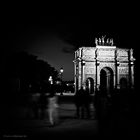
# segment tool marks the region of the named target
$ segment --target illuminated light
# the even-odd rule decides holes
[[[52,80],[52,76],[50,76],[49,79],[50,82]]]
[[[60,73],[63,73],[64,71],[62,67],[60,70]]]
[[[60,84],[60,81],[56,81],[56,84]]]
[[[117,65],[120,65],[120,63],[121,62],[117,61]]]
[[[62,82],[63,72],[64,72],[63,68],[60,69],[61,82],[61,95],[63,95],[63,94],[62,91],[63,93],[62,88],[63,87]]]
[[[49,78],[50,83],[53,84],[53,80],[51,75]]]

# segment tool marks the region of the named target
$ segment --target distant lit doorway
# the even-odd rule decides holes
[[[88,79],[87,77],[86,83],[86,87],[89,93],[90,94],[94,94],[94,79],[90,77]]]

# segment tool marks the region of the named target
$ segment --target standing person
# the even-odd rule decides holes
[[[53,84],[51,82],[50,87],[50,89],[48,99],[48,111],[49,121],[52,127],[53,126],[58,122],[58,112],[57,108],[58,108],[57,100],[57,96],[55,94],[55,89],[53,88],[55,88]]]
[[[84,93],[84,105],[86,113],[86,118],[88,118],[88,120],[91,116],[90,109],[91,97],[88,89],[87,87]]]
[[[85,117],[89,119],[90,117],[90,99],[91,101],[90,96],[88,89],[86,88],[87,89],[83,89],[82,94],[83,92],[82,96],[83,102],[83,113],[82,111],[83,119]]]
[[[74,97],[74,100],[76,108],[76,117],[79,118],[81,117],[81,113],[82,101],[82,94],[81,93],[82,89],[81,89],[77,91]]]

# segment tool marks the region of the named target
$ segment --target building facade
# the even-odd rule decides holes
[[[104,37],[98,39],[96,38],[95,37],[95,42],[96,46],[94,47],[81,47],[77,50],[75,51],[74,68],[75,92],[76,91],[82,87],[80,86],[87,87],[88,87],[90,93],[94,93],[101,88],[107,91],[108,95],[111,91],[115,89],[128,88],[134,88],[134,63],[135,59],[133,56],[133,49],[127,49],[117,48],[113,43],[113,39],[106,39],[106,41]]]

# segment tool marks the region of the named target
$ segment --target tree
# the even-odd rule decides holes
[[[32,92],[39,92],[41,87],[46,83],[47,84],[48,79],[51,74],[55,80],[58,76],[58,72],[55,69],[55,68],[51,66],[52,65],[48,64],[49,63],[42,60],[38,60],[36,56],[29,54],[26,52],[18,52],[20,53],[16,53],[9,57],[6,62],[5,73],[5,74],[7,81],[10,85],[10,87],[12,83],[11,79],[19,79],[20,85],[20,91],[24,92],[28,92],[30,88],[31,90],[32,88]]]

